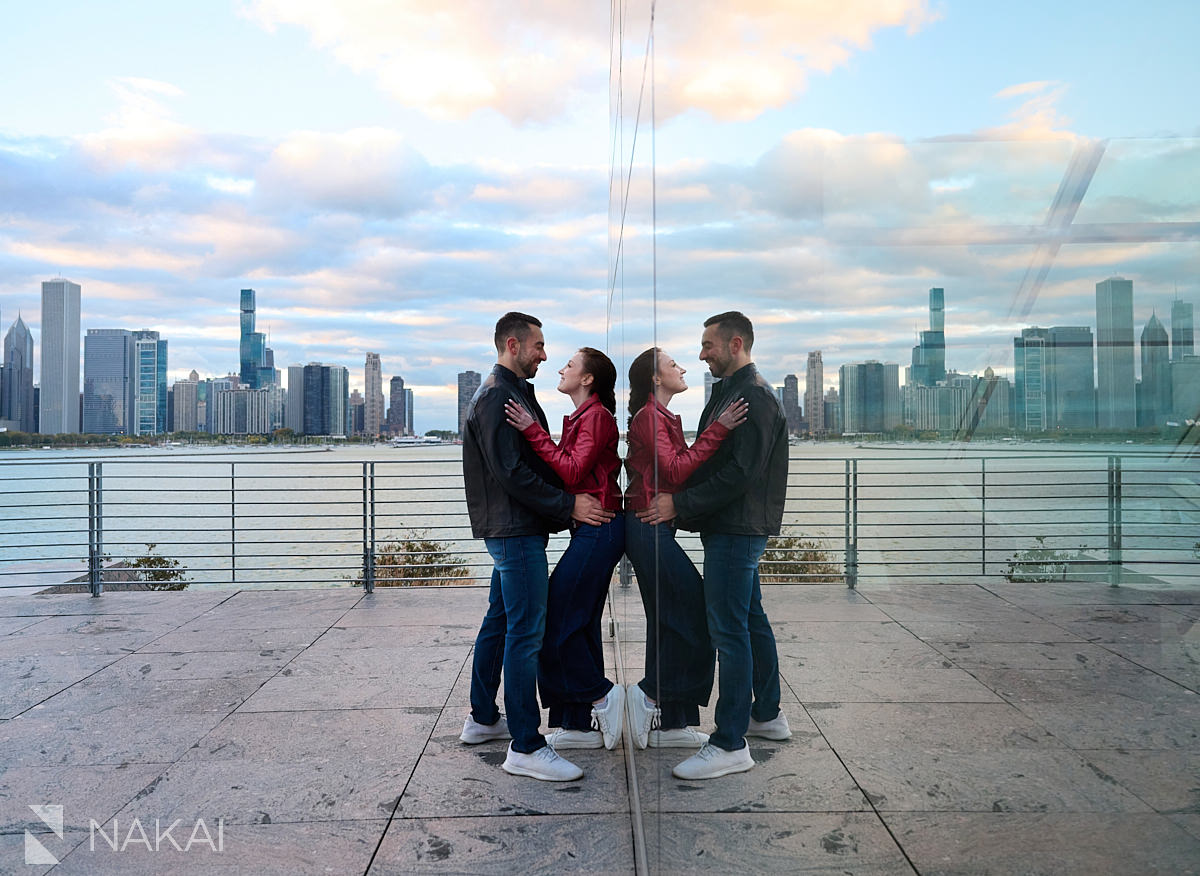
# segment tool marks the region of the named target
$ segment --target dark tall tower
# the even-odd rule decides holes
[[[4,361],[3,370],[3,386],[0,390],[0,418],[12,422],[18,431],[32,434],[37,427],[34,411],[33,372],[34,345],[31,333],[19,315],[5,336],[3,350]]]
[[[393,435],[402,435],[406,433],[406,397],[404,379],[398,375],[391,378],[389,385],[389,406],[387,414],[387,431]]]
[[[481,375],[477,372],[469,370],[458,374],[458,433],[461,437],[464,433],[467,413],[471,400],[481,384]]]
[[[1047,428],[1094,428],[1096,421],[1095,405],[1094,346],[1092,331],[1088,326],[1054,326],[1049,329],[1046,336],[1046,358]]]
[[[82,429],[87,434],[113,434],[134,435],[135,387],[137,369],[132,332],[122,329],[87,329],[84,345],[84,383]]]
[[[794,434],[800,431],[801,416],[802,412],[800,407],[797,375],[790,374],[785,376],[782,396],[782,400],[788,431]]]
[[[911,381],[919,385],[932,386],[945,378],[944,289],[935,287],[929,290],[930,330],[921,332],[918,345],[913,348],[912,354]]]
[[[1119,277],[1113,277],[1096,284],[1097,336],[1097,425],[1103,429],[1133,429],[1137,424],[1136,389],[1134,370],[1134,343],[1132,293],[1132,282]]]
[[[1177,299],[1172,303],[1171,316],[1171,339],[1170,360],[1173,362],[1194,354],[1193,304]]]
[[[242,386],[251,389],[258,389],[276,385],[278,381],[274,367],[273,351],[266,346],[266,335],[255,330],[256,314],[256,294],[254,289],[242,289],[240,293],[240,363],[239,378]]]
[[[1141,379],[1138,414],[1138,426],[1156,427],[1164,424],[1172,409],[1172,393],[1168,336],[1165,328],[1153,313],[1143,330],[1140,340],[1141,368]]]

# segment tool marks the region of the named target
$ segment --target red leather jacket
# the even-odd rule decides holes
[[[617,453],[618,431],[615,418],[602,404],[598,396],[593,394],[574,412],[564,418],[561,440],[557,446],[544,429],[535,422],[522,432],[537,455],[548,464],[564,482],[564,487],[569,493],[594,495],[608,511],[620,511],[622,507],[618,477],[621,461]]]
[[[633,417],[628,433],[628,456],[626,463],[629,480],[625,496],[626,509],[636,511],[648,508],[655,493],[675,493],[692,473],[715,452],[730,430],[715,420],[689,448],[684,437],[680,417],[670,411],[652,396]]]

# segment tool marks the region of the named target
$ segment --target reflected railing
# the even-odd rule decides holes
[[[66,585],[100,594],[105,585],[138,583],[165,558],[187,586],[248,588],[453,585],[488,583],[492,561],[470,532],[458,455],[367,461],[197,459],[0,462],[0,588]],[[1057,454],[825,457],[794,455],[790,460],[783,534],[772,540],[760,566],[764,584],[951,582],[1006,577],[1017,581],[1090,580],[1115,585],[1152,581],[1159,586],[1195,584],[1200,568],[1200,459],[1152,453]],[[700,567],[703,555],[697,535],[680,531],[679,542]],[[567,533],[553,535],[547,551],[552,565],[567,545]],[[616,587],[631,586],[627,569]]]

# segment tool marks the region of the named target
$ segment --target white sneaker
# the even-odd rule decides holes
[[[746,732],[746,736],[754,736],[778,741],[787,740],[792,734],[786,717],[781,710],[774,719],[766,722],[758,722],[751,718]]]
[[[479,724],[469,714],[464,723],[463,731],[460,735],[460,741],[469,744],[477,744],[488,741],[511,738],[506,719],[502,717],[495,723],[491,725]]]
[[[594,707],[591,713],[593,726],[602,733],[604,747],[610,750],[616,747],[616,741],[620,738],[625,699],[623,686],[614,685],[608,692],[603,707]]]
[[[571,781],[583,777],[583,771],[576,765],[558,755],[552,746],[546,745],[530,753],[522,753],[514,751],[510,743],[506,759],[502,765],[502,769],[510,774],[530,777],[545,781]]]
[[[737,751],[727,751],[707,742],[696,754],[674,767],[672,771],[675,776],[682,779],[703,779],[714,778],[733,773],[746,771],[754,767],[755,763],[750,754],[748,745]]]
[[[547,739],[547,743],[557,750],[566,749],[598,749],[604,747],[604,738],[602,733],[598,731],[587,731],[558,728]]]
[[[648,740],[649,747],[660,748],[700,748],[709,741],[709,735],[690,727],[665,730],[653,730],[649,733]]]
[[[647,701],[644,693],[636,683],[628,685],[626,697],[631,733],[635,745],[639,750],[647,747],[649,734],[659,723],[661,713],[659,708]]]

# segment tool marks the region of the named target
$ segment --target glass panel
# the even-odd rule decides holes
[[[754,361],[777,392],[791,439],[783,534],[769,544],[760,564],[769,615],[784,606],[776,633],[795,643],[797,606],[810,599],[791,584],[858,589],[866,596],[913,585],[973,583],[1027,597],[1054,582],[1149,591],[1151,602],[1198,584],[1200,371],[1193,329],[1200,255],[1200,141],[1191,138],[1103,139],[1073,132],[1053,106],[1063,93],[1056,83],[1028,82],[999,92],[996,99],[1024,101],[1011,123],[960,135],[963,108],[904,102],[921,120],[905,125],[883,101],[890,84],[874,61],[862,61],[860,102],[879,112],[840,113],[799,87],[773,101],[763,97],[804,50],[781,49],[763,21],[789,34],[820,23],[745,14],[730,30],[712,30],[709,8],[663,9],[653,27],[650,2],[613,5],[610,297],[624,367],[653,345],[685,368],[690,389],[669,398],[669,413],[681,415],[687,443],[694,443],[707,392],[698,351],[704,318],[731,309],[746,311],[755,328]],[[686,749],[635,750],[650,869],[659,869],[681,835],[679,812],[775,811],[770,769],[753,780],[685,784],[670,775]],[[619,604],[626,680],[667,675],[662,645],[667,569],[660,543],[639,577],[646,607],[625,589]],[[794,657],[785,665],[784,712],[817,735],[805,704],[806,673]],[[679,86],[705,28],[716,35],[692,94]],[[680,530],[672,540],[702,569],[704,550],[694,534]],[[1081,81],[1092,72],[1073,50],[1060,61]],[[717,108],[721,80],[748,105]],[[820,117],[852,119],[833,131],[803,116],[809,107]],[[714,731],[715,688],[698,729]],[[1123,133],[1110,119],[1089,128],[1109,137]],[[864,43],[844,52],[869,57],[875,48]],[[751,740],[759,764],[774,753]],[[842,133],[884,128],[903,134]],[[644,479],[663,489],[663,471]],[[913,19],[910,37],[930,23]]]

